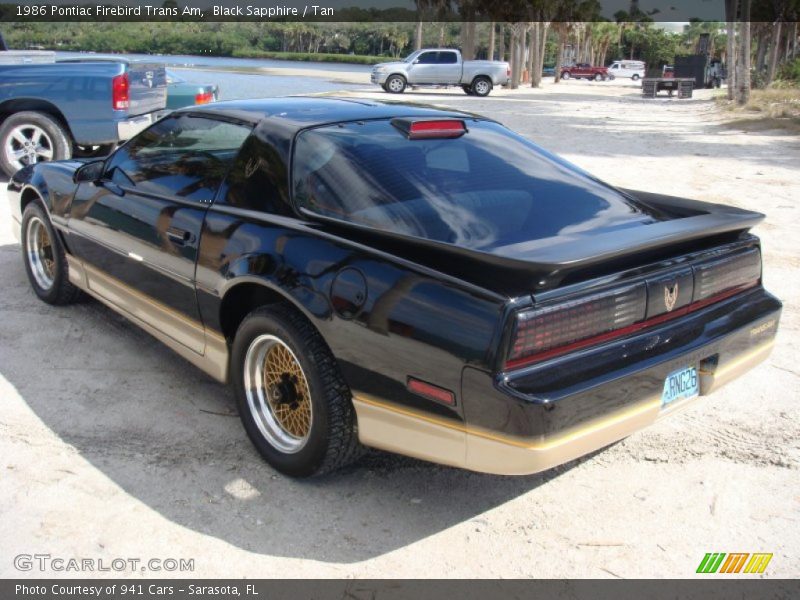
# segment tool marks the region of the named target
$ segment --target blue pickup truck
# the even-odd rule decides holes
[[[22,167],[39,162],[107,152],[114,145],[133,136],[159,118],[166,106],[167,83],[164,65],[121,60],[117,62],[107,60],[72,62],[56,62],[54,53],[7,51],[0,53],[0,168],[8,177]]]

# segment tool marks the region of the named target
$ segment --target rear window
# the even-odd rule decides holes
[[[612,230],[655,222],[655,217],[617,191],[496,123],[468,120],[468,133],[458,138],[410,140],[388,121],[373,121],[326,126],[301,132],[295,144],[292,179],[294,199],[300,208],[325,216],[385,231],[485,250],[562,235]]]

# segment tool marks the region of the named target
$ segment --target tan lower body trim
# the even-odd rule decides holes
[[[494,474],[517,475],[536,473],[580,457],[618,441],[653,423],[662,416],[689,405],[691,401],[682,401],[665,411],[661,411],[661,399],[659,395],[576,428],[556,435],[531,439],[520,439],[475,428],[395,405],[365,394],[355,394],[353,401],[357,413],[360,441],[366,445],[430,461]],[[768,356],[773,344],[772,340],[731,358],[716,369],[710,390],[715,389],[753,367]]]
[[[713,379],[710,387],[709,392],[713,391],[717,389],[748,371],[768,358],[774,346],[774,338],[773,338],[748,351],[732,357],[725,362],[717,366],[712,375]]]
[[[617,441],[654,422],[659,415],[660,398],[648,400],[582,427],[552,437],[526,440],[503,436],[405,409],[365,395],[355,395],[353,401],[357,413],[360,441],[365,445],[422,459],[481,472],[509,475],[521,475],[539,472],[567,462]]]
[[[453,426],[384,403],[362,395],[354,395],[353,402],[357,415],[359,438],[362,444],[392,452],[451,466],[464,467],[466,459],[466,432]]]
[[[226,382],[228,375],[228,347],[225,338],[213,331],[206,328],[200,323],[186,317],[111,276],[67,254],[70,282],[130,320],[169,347],[178,354],[219,381]]]

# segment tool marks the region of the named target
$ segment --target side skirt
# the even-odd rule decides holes
[[[186,317],[111,276],[67,254],[69,277],[71,283],[128,319],[167,346],[188,361],[222,383],[226,383],[228,379],[229,351],[225,338],[218,333],[205,327],[200,323]],[[186,345],[187,341],[202,351],[198,352]]]

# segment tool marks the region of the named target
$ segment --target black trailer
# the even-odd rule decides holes
[[[695,83],[695,88],[720,88],[722,80],[726,78],[726,74],[725,69],[721,61],[714,59],[704,54],[696,54],[698,55],[678,56],[675,57],[674,66],[674,73],[676,77],[689,77],[694,79]]]
[[[645,98],[655,98],[660,91],[667,91],[669,96],[672,97],[674,92],[677,91],[679,99],[692,97],[695,81],[693,77],[687,77],[663,78],[646,78],[642,80],[642,96]]]

